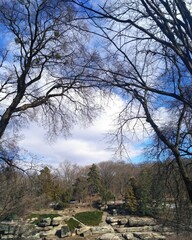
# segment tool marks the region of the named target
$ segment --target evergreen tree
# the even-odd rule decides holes
[[[47,166],[45,167],[40,171],[39,180],[40,188],[40,192],[41,194],[45,194],[47,197],[51,198],[53,194],[52,195],[53,191],[52,193],[53,187],[53,182],[51,172],[50,170]]]
[[[138,204],[137,193],[136,182],[134,178],[130,178],[129,180],[129,184],[125,193],[125,209],[127,210],[131,213],[136,213],[138,210]]]
[[[88,179],[87,177],[88,185],[88,191],[90,195],[98,194],[100,192],[101,186],[101,179],[96,165],[94,163],[89,169],[91,170],[88,173]]]
[[[80,202],[84,202],[85,199],[87,195],[88,191],[87,180],[84,176],[81,176],[77,178],[75,183],[74,186],[73,197]]]

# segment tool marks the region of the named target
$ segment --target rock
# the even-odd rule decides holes
[[[90,228],[92,229],[90,229],[93,234],[99,234],[110,233],[114,232],[114,229],[109,225],[104,225],[102,226],[95,226]]]
[[[99,209],[103,211],[108,209],[108,206],[106,205],[98,207],[101,208]]]
[[[43,218],[38,224],[39,227],[44,227],[52,225],[51,224],[51,218],[49,217],[47,218]]]
[[[145,226],[143,227],[129,227],[119,228],[115,228],[115,231],[119,233],[135,232],[142,232],[153,231],[153,227],[151,226]]]
[[[86,226],[82,226],[81,228],[77,228],[76,230],[76,234],[79,235],[81,235],[82,236],[85,232],[90,231],[90,227]]]
[[[30,219],[27,219],[27,223],[28,222],[32,223],[38,220],[38,217],[34,217]]]
[[[47,233],[45,232],[40,232],[40,237],[42,238],[46,238],[47,237]]]
[[[139,232],[137,233],[133,233],[134,236],[142,240],[166,240],[166,237],[161,235],[157,233],[151,232],[142,232],[144,233]]]
[[[129,226],[133,227],[138,226],[154,226],[156,224],[156,220],[154,218],[144,217],[130,217],[128,222]]]
[[[43,228],[43,231],[49,231],[53,229],[53,226],[47,226]]]
[[[155,225],[153,228],[154,231],[161,232],[172,232],[172,229],[171,228],[160,225]]]
[[[11,234],[7,234],[7,235],[0,236],[2,237],[0,239],[4,240],[5,239],[14,239],[15,237],[15,236]]]
[[[118,223],[120,224],[118,225],[124,225],[128,223],[128,219],[126,218],[121,218],[123,219],[119,219]]]
[[[132,240],[136,238],[134,236],[133,233],[124,233],[122,236],[127,240]]]
[[[62,217],[54,217],[51,222],[52,227],[53,226],[57,226],[60,225],[62,221]]]
[[[38,231],[35,226],[34,224],[25,224],[18,226],[18,229],[15,235],[18,236],[20,236],[24,238],[24,239],[28,239],[26,238],[36,235]]]
[[[116,223],[120,220],[116,217],[107,217],[106,220],[106,222],[110,224],[112,223]]]
[[[15,225],[9,225],[8,232],[9,234],[14,235],[15,234],[17,230],[17,226]]]
[[[98,238],[101,240],[121,240],[119,236],[113,233],[107,233],[105,234],[104,234]]]
[[[8,234],[9,232],[9,225],[3,224],[1,225],[0,226],[0,233],[3,234]]]
[[[65,225],[61,227],[60,234],[61,238],[63,238],[71,235],[71,233],[68,226],[66,225]]]
[[[82,237],[86,237],[92,235],[92,231],[91,233],[90,229],[86,231],[84,231],[81,235]]]
[[[40,233],[37,233],[33,235],[28,237],[25,237],[24,240],[28,239],[31,240],[41,240]],[[20,239],[20,238],[19,237],[19,239]]]
[[[84,227],[86,225],[82,223],[79,223],[77,227],[79,229]]]
[[[117,222],[115,222],[113,223],[109,224],[114,228],[119,226]]]

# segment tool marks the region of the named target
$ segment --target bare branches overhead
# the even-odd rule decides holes
[[[86,48],[87,41],[87,35],[80,30],[86,27],[84,21],[75,22],[76,10],[68,1],[48,1],[35,0],[27,1],[6,1],[2,0],[0,4],[0,27],[5,39],[2,49],[0,59],[0,75],[1,73],[0,86],[1,116],[0,121],[0,137],[2,137],[10,121],[19,118],[25,117],[26,120],[30,120],[32,116],[50,124],[46,127],[50,129],[50,133],[59,134],[62,130],[66,136],[73,123],[79,119],[90,120],[94,114],[95,107],[93,103],[94,97],[90,98],[93,92],[90,88],[89,81],[86,81],[84,77],[88,70],[84,67],[91,64],[94,60],[92,56],[93,52]],[[37,115],[37,110],[42,113]]]
[[[100,81],[103,86],[107,85],[122,94],[123,99],[127,102],[126,108],[119,115],[119,126],[116,134],[123,136],[124,130],[130,127],[133,120],[139,119],[143,124],[144,128],[150,125],[155,137],[161,142],[159,152],[163,147],[165,155],[176,159],[178,165],[189,196],[192,202],[192,180],[188,174],[182,161],[182,157],[191,157],[192,153],[191,149],[192,145],[191,136],[191,116],[192,100],[189,92],[191,92],[192,68],[192,28],[191,21],[192,17],[190,5],[189,1],[161,0],[133,0],[127,1],[122,0],[118,1],[107,1],[92,5],[92,1],[73,1],[82,9],[84,9],[85,17],[91,20],[96,30],[97,35],[103,39],[106,43],[107,52],[105,56],[107,62],[104,67],[101,67],[102,77]],[[157,112],[161,112],[164,117],[163,122],[156,118]],[[119,138],[122,145],[122,137]]]

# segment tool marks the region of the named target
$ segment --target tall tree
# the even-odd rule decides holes
[[[0,65],[0,104],[1,111],[0,122],[0,139],[8,126],[13,126],[14,131],[20,126],[32,119],[37,120],[44,125],[50,134],[59,134],[62,130],[66,136],[68,133],[70,126],[78,120],[90,120],[93,115],[94,106],[92,92],[89,87],[89,85],[80,74],[86,72],[85,66],[93,63],[95,54],[88,51],[85,48],[87,41],[87,34],[84,34],[80,31],[86,27],[82,21],[75,22],[76,11],[74,7],[67,1],[58,0],[54,1],[50,0],[16,0],[10,1],[2,0],[0,3],[0,24],[1,34]]]
[[[81,176],[77,178],[75,183],[74,186],[74,190],[73,194],[74,198],[78,200],[78,201],[83,203],[85,201],[88,194],[88,189],[87,178],[83,176]]]
[[[63,187],[68,188],[72,188],[76,180],[79,175],[80,169],[82,168],[76,164],[72,164],[70,161],[66,160],[60,164],[58,170],[57,168],[58,174],[62,182],[63,186]]]
[[[119,115],[119,127],[117,131],[118,140],[122,143],[124,136],[124,130],[140,123],[146,131],[152,129],[154,137],[158,140],[157,148],[160,156],[163,152],[165,158],[169,156],[176,160],[180,172],[190,199],[192,203],[192,179],[183,162],[183,157],[191,158],[192,153],[191,128],[191,114],[192,104],[191,95],[192,63],[192,16],[191,12],[190,1],[176,0],[161,0],[153,1],[149,0],[111,1],[106,0],[103,4],[91,6],[91,1],[83,1],[77,0],[76,3],[80,6],[84,8],[87,18],[91,19],[95,27],[94,32],[107,41],[107,54],[102,53],[107,60],[105,64],[98,65],[95,69],[101,72],[95,80],[115,91],[122,94],[125,101],[126,105]],[[163,116],[160,120],[158,116]]]
[[[89,169],[87,181],[88,183],[88,190],[90,195],[97,194],[99,193],[101,185],[101,180],[98,170],[97,166],[94,164],[92,164],[92,165]]]
[[[53,194],[54,190],[53,187],[54,189],[53,182],[53,177],[49,168],[48,167],[44,167],[40,172],[39,178],[39,182],[41,191],[40,192],[41,194],[45,194],[47,197],[51,198]]]

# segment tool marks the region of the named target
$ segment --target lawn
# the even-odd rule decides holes
[[[77,228],[79,224],[78,220],[79,221],[86,225],[91,226],[98,226],[102,219],[102,216],[103,212],[99,211],[88,211],[86,212],[82,212],[78,213],[74,216],[78,221],[72,218],[67,221],[67,224],[70,230],[71,231],[73,232],[75,228]]]
[[[101,211],[89,211],[87,212],[81,212],[76,214],[75,217],[77,219],[81,222],[85,224],[85,225],[94,226],[98,226],[102,219],[102,216],[103,212]]]

